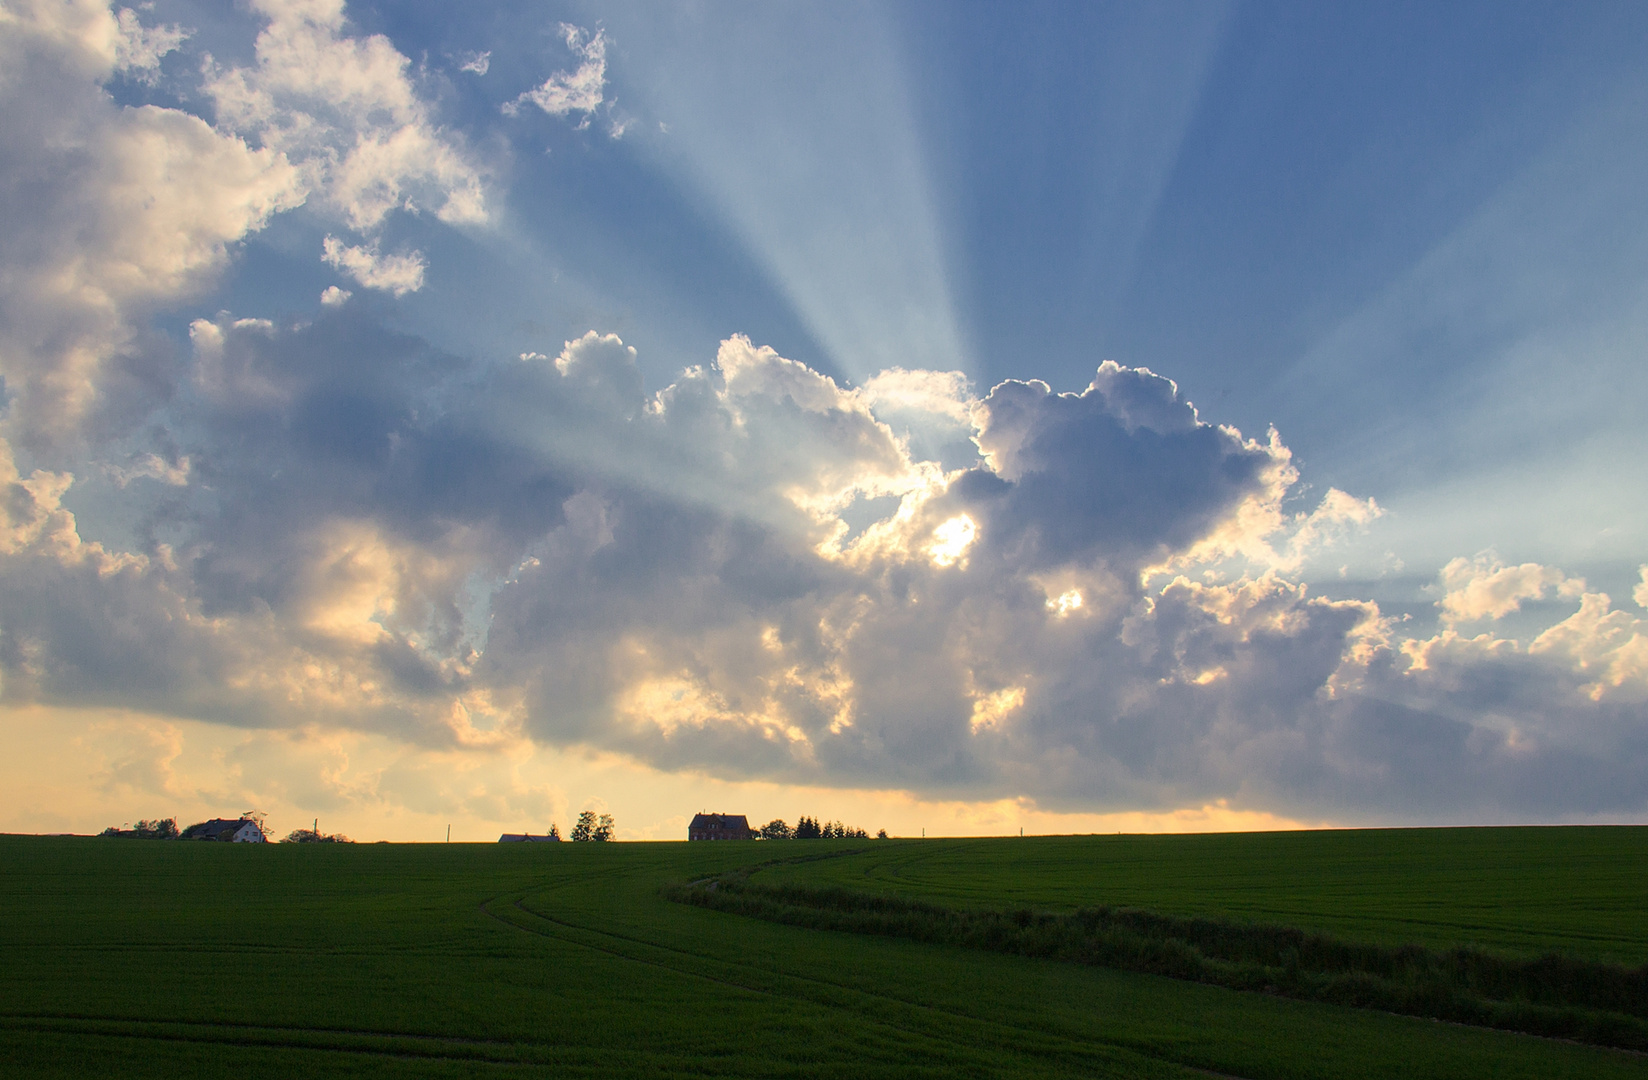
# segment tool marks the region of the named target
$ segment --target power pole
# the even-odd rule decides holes
[[[446,838],[446,842],[450,843],[450,834],[451,826],[452,825],[448,824]]]

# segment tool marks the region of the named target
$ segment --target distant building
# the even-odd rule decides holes
[[[543,835],[523,834],[502,834],[499,839],[499,843],[516,842],[560,842],[562,838],[555,832]]]
[[[745,815],[710,814],[697,813],[689,825],[689,841],[710,840],[747,840],[753,838],[754,834],[750,828]]]
[[[262,829],[255,820],[243,819],[215,819],[190,826],[181,833],[180,839],[231,842],[265,843],[267,839]]]

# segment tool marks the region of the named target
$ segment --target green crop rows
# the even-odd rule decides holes
[[[665,888],[758,866],[749,881],[893,894],[954,908],[1032,907],[1052,913],[1101,904],[1296,926],[1363,942],[1474,946],[1521,956],[1552,950],[1591,961],[1638,966],[1648,959],[1648,829],[1502,829],[1207,836],[607,845],[228,845],[0,836],[0,1074],[26,1077],[555,1076],[907,1076],[1576,1077],[1648,1076],[1648,1058],[1626,1052],[1050,960],[774,923],[666,900]]]

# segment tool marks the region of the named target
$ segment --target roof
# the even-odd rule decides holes
[[[239,818],[237,819],[215,819],[189,826],[180,833],[180,839],[195,839],[208,836],[216,837],[226,833],[233,834],[248,825],[257,825],[251,819]]]
[[[559,842],[562,838],[557,835],[509,834],[502,834],[499,839],[499,843],[508,842]]]
[[[711,829],[750,830],[746,815],[718,814],[697,813],[688,827],[692,830]]]

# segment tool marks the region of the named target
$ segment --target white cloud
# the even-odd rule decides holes
[[[487,51],[467,53],[463,56],[460,70],[482,76],[486,75],[489,69],[491,52]]]
[[[380,255],[375,242],[366,246],[348,246],[335,237],[329,235],[323,239],[323,259],[328,265],[347,273],[363,286],[388,291],[397,297],[421,289],[427,264],[419,251],[395,255]],[[325,303],[340,304],[349,295],[338,290],[336,299],[322,298]]]
[[[861,391],[878,415],[890,412],[904,413],[911,412],[927,414],[961,425],[969,425],[976,400],[972,395],[970,380],[960,371],[907,370],[895,367],[880,372],[864,383]]]
[[[330,285],[321,293],[320,300],[323,305],[331,307],[341,306],[353,295],[351,291],[343,289],[335,285]]]
[[[164,57],[179,48],[181,44],[193,35],[193,31],[176,25],[145,27],[132,9],[124,8],[117,13],[118,38],[116,42],[116,70],[130,72],[142,80],[152,82]]]
[[[602,105],[605,83],[606,61],[606,42],[603,31],[597,30],[592,36],[586,29],[563,23],[560,28],[567,45],[582,61],[574,72],[557,71],[536,88],[522,93],[515,100],[503,105],[505,115],[515,116],[522,104],[532,104],[551,116],[567,116],[575,112],[584,113],[586,118]],[[616,138],[622,135],[623,130],[620,126],[611,135]]]
[[[1639,567],[1639,582],[1633,589],[1633,598],[1639,606],[1648,609],[1648,565]]]
[[[1439,577],[1446,594],[1437,603],[1444,621],[1451,624],[1485,619],[1498,619],[1519,609],[1524,601],[1539,599],[1551,593],[1564,597],[1579,597],[1585,590],[1584,580],[1568,578],[1561,570],[1532,563],[1510,566],[1502,564],[1490,551],[1471,559],[1455,558],[1443,567]]]
[[[409,60],[384,36],[349,37],[342,0],[308,0],[302,3],[256,0],[252,8],[268,21],[256,41],[254,66],[221,68],[208,61],[205,89],[216,105],[219,123],[292,159],[322,203],[356,231],[374,230],[392,210],[408,205],[431,205],[442,222],[463,223],[486,221],[483,171],[455,135],[440,126],[408,76]]]
[[[153,374],[127,375],[127,370],[155,371],[157,343],[143,335],[143,316],[201,292],[227,263],[234,244],[304,197],[299,175],[282,154],[269,148],[256,149],[180,110],[151,106],[117,108],[100,85],[120,63],[147,63],[168,48],[169,32],[135,39],[105,6],[43,3],[16,6],[0,43],[0,142],[5,180],[0,192],[0,372],[22,400],[14,413],[28,441],[57,440],[101,412],[100,433],[113,433],[123,421],[109,410],[143,408],[142,395],[166,392]]]

